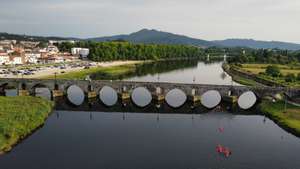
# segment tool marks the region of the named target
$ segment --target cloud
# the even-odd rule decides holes
[[[109,35],[123,33],[129,33],[144,28],[154,28],[158,29],[205,39],[242,38],[251,38],[267,40],[282,40],[296,42],[300,42],[300,33],[299,35],[300,22],[298,22],[300,14],[300,1],[296,0],[188,0],[84,0],[1,0],[0,13],[0,31],[45,35],[75,36],[82,37],[87,37]]]

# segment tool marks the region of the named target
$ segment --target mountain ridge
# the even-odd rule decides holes
[[[169,44],[190,45],[204,48],[213,46],[220,47],[245,47],[257,49],[263,48],[267,49],[271,49],[276,48],[286,50],[300,50],[300,44],[287,42],[275,41],[268,41],[249,39],[233,38],[222,40],[215,40],[211,41],[189,37],[188,36],[176,34],[168,32],[160,31],[153,29],[142,29],[142,30],[128,34],[123,34],[119,35],[98,37],[88,38],[61,37],[57,36],[55,37],[37,36],[23,35],[4,33],[0,33],[0,39],[5,39],[5,38],[9,39],[26,40],[60,40],[76,40],[95,41],[99,42],[112,41],[122,40],[127,41],[134,43],[159,44]]]

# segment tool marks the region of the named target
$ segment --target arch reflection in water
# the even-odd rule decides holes
[[[51,100],[51,91],[47,88],[35,88],[35,96],[41,97],[44,98]]]
[[[131,98],[134,104],[135,104],[139,107],[144,107],[150,104],[152,100],[152,96],[151,94],[146,88],[142,87],[137,87],[139,88],[134,89],[132,93]]]
[[[255,94],[251,91],[249,91],[244,93],[239,97],[238,102],[238,104],[240,108],[245,110],[249,109],[254,106],[257,100],[257,98]]]
[[[118,96],[116,91],[112,88],[108,86],[104,86],[99,93],[99,97],[103,104],[107,106],[112,106],[116,104],[118,100]]]
[[[75,85],[70,86],[67,90],[67,97],[69,101],[73,104],[77,106],[81,105],[84,101],[85,97],[84,93],[81,88]]]
[[[201,104],[205,107],[211,109],[215,107],[220,104],[222,98],[219,92],[215,90],[211,90],[206,92],[201,96]]]
[[[186,102],[187,98],[186,94],[181,90],[179,89],[174,89],[170,91],[169,91],[166,96],[165,99],[168,105],[174,108],[178,108],[180,107]]]

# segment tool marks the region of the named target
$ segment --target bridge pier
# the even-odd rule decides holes
[[[158,101],[164,101],[165,97],[163,94],[153,94],[152,96],[153,100]]]
[[[65,96],[64,95],[64,92],[60,90],[52,90],[51,94],[52,92],[52,98],[61,97]]]
[[[22,90],[18,90],[18,96],[29,96],[30,94],[28,90],[20,89]]]
[[[222,96],[222,100],[225,102],[232,104],[233,104],[237,103],[238,99],[238,97],[236,96]]]
[[[119,99],[124,100],[129,100],[130,99],[130,95],[129,92],[122,92],[118,93],[118,95]]]
[[[189,95],[188,98],[188,100],[194,103],[196,102],[200,102],[201,100],[201,96],[195,95]]]
[[[97,92],[95,91],[89,91],[87,94],[87,98],[90,99],[98,97],[97,96]]]

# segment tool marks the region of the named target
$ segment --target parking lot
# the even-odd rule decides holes
[[[82,69],[89,69],[90,67],[94,67],[98,65],[96,63],[88,62],[77,62],[75,63],[54,64],[52,65],[37,65],[19,66],[7,68],[0,68],[0,78],[38,78],[46,76],[49,76],[57,74],[61,74],[73,71],[78,71]]]

